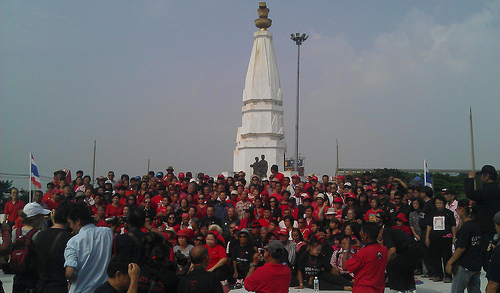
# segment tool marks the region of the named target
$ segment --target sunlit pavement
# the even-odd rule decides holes
[[[446,284],[442,282],[434,282],[428,279],[419,276],[416,278],[424,283],[417,285],[417,293],[428,293],[447,292],[451,292],[451,284]],[[6,275],[0,270],[0,279],[3,283],[3,287],[6,293],[12,293],[12,283],[13,275]],[[485,291],[487,280],[486,281],[484,270],[481,274],[481,292]],[[303,293],[315,292],[311,289],[298,289],[290,288],[289,292],[292,293],[305,292]],[[241,289],[231,290],[231,292],[238,293],[244,293],[248,291]],[[385,292],[397,292],[386,288]],[[344,291],[327,291],[330,292],[346,292]]]

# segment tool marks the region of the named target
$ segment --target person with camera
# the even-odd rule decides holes
[[[186,273],[189,268],[190,263],[189,258],[189,254],[191,250],[194,246],[188,242],[192,236],[194,232],[190,229],[180,230],[177,234],[177,239],[178,245],[174,246],[173,250],[177,264],[177,268],[178,274],[182,276]]]
[[[134,263],[131,263],[129,258],[125,256],[114,256],[110,261],[107,267],[106,272],[108,277],[107,281],[102,284],[96,288],[95,293],[137,293],[139,275],[140,269],[138,265]]]
[[[274,240],[264,247],[263,255],[259,252],[254,254],[250,266],[250,268],[244,282],[244,286],[247,291],[252,291],[258,293],[283,293],[288,292],[291,279],[291,270],[287,265],[280,262],[281,259],[285,250],[283,245],[279,240]],[[262,258],[265,263],[262,267],[257,267]]]

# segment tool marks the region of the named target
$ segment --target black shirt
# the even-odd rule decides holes
[[[487,279],[497,283],[500,283],[500,245],[497,245],[493,251],[488,267],[488,271],[486,275]]]
[[[224,293],[220,282],[216,274],[215,273],[206,271],[203,267],[195,266],[193,270],[180,280],[177,290],[177,293]]]
[[[316,256],[312,255],[308,252],[302,254],[298,262],[298,268],[301,272],[305,281],[309,280],[312,277],[318,276],[322,270],[330,272],[333,269],[330,263],[330,259],[328,259],[322,255]]]
[[[247,245],[242,247],[241,245],[236,245],[231,251],[231,257],[232,261],[236,261],[237,265],[237,269],[241,271],[248,271],[250,267],[250,264],[253,259],[253,256],[255,252],[252,245]]]
[[[493,218],[496,212],[500,211],[500,188],[498,182],[486,183],[483,185],[482,189],[474,190],[474,179],[468,177],[465,181],[465,191],[467,198],[476,201],[478,208],[478,213],[477,213],[480,226],[482,232],[495,233],[495,227],[493,222]]]
[[[142,242],[146,234],[136,227],[132,227],[128,232],[131,233],[135,236],[136,240],[133,239],[128,233],[122,234],[116,236],[115,243],[114,247],[116,255],[126,255],[131,257],[134,263],[136,263],[140,266],[142,266],[146,260],[146,255]],[[141,244],[141,246],[138,245]]]
[[[64,251],[69,240],[73,235],[69,232],[62,229],[54,228],[46,229],[39,232],[35,240],[35,247],[37,255],[39,275],[41,281],[44,289],[44,291],[60,292],[67,292],[67,281],[65,276],[64,257]],[[49,259],[49,253],[56,238],[59,233],[62,233],[57,242]]]
[[[215,217],[205,217],[200,220],[201,226],[207,225],[208,226],[213,225],[211,224],[216,224],[220,226],[220,220]]]
[[[471,271],[476,271],[476,272],[481,270],[480,253],[479,244],[481,236],[480,228],[478,222],[474,220],[470,220],[463,223],[462,227],[457,231],[455,244],[457,248],[463,248],[466,250],[462,255],[459,260],[459,265]]]
[[[161,270],[153,268],[147,265],[143,265],[140,270],[140,275],[138,283],[138,293],[147,293],[151,292],[164,293],[176,293],[179,281],[179,277],[173,272],[166,269]],[[151,285],[154,280],[155,282],[150,292]]]
[[[431,226],[431,231],[429,237],[430,240],[436,239],[444,236],[452,232],[452,227],[456,225],[456,220],[454,217],[454,213],[446,208],[440,211],[436,210],[430,216],[430,221],[427,226]]]
[[[426,202],[425,202],[423,208],[422,206],[422,211],[420,215],[419,226],[423,235],[425,235],[427,227],[427,225],[431,225],[430,217],[431,213],[436,210],[435,203],[434,205],[434,200],[431,199]]]
[[[408,252],[408,247],[412,244],[417,242],[405,232],[398,229],[386,228],[383,232],[383,237],[384,245],[389,249],[395,247],[396,249],[396,253],[401,254]]]
[[[94,293],[120,293],[120,292],[113,288],[109,282],[107,280],[106,282],[95,289]]]

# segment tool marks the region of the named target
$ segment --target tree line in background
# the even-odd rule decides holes
[[[467,173],[452,174],[444,173],[431,173],[431,176],[434,189],[435,192],[439,192],[444,188],[453,188],[457,193],[457,199],[459,200],[465,198],[464,187],[464,181],[467,177]],[[416,177],[418,176],[422,177],[422,174],[409,172],[404,172],[397,169],[391,169],[385,168],[383,169],[375,169],[372,173],[373,178],[377,178],[379,182],[386,183],[389,177],[391,176],[402,179],[407,184]],[[12,185],[13,181],[5,180],[0,180],[0,192],[1,196],[0,201],[0,211],[3,211],[6,202],[10,201],[10,190],[15,187]],[[19,188],[20,199],[28,203],[28,191],[21,188]],[[354,181],[353,179],[357,177],[363,178],[363,173],[353,173],[347,176],[348,181]]]

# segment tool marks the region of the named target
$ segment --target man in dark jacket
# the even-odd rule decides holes
[[[177,289],[177,293],[186,293],[190,292],[203,293],[223,293],[223,289],[219,280],[215,273],[206,271],[206,268],[209,262],[209,257],[207,248],[202,245],[196,245],[190,252],[190,256],[194,269],[181,279]]]
[[[480,245],[481,255],[481,260],[486,271],[488,260],[488,255],[487,248],[495,233],[495,228],[493,222],[493,217],[500,209],[500,188],[497,179],[497,171],[492,165],[484,165],[478,175],[480,175],[480,180],[483,185],[481,189],[474,190],[474,185],[476,174],[475,170],[468,173],[468,177],[465,181],[465,191],[467,198],[475,201],[478,207],[478,215],[481,232],[481,241]]]

